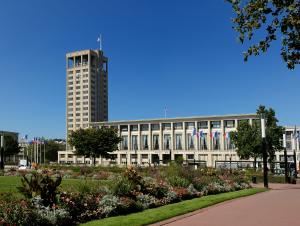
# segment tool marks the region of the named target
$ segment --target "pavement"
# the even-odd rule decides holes
[[[300,184],[269,184],[271,190],[266,192],[260,193],[250,196],[236,199],[228,201],[190,213],[172,218],[152,225],[153,226],[159,226],[163,225],[172,226],[279,226],[300,225]]]

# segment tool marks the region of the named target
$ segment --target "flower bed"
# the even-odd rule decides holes
[[[169,204],[201,196],[245,189],[250,187],[249,183],[243,172],[239,171],[216,170],[208,168],[195,170],[175,164],[165,167],[161,167],[155,168],[151,167],[142,169],[130,167],[118,174],[108,171],[90,172],[89,169],[85,169],[85,174],[101,175],[100,179],[110,180],[114,181],[107,186],[100,185],[92,189],[87,185],[80,187],[79,191],[65,190],[61,190],[53,191],[55,183],[48,179],[56,176],[64,178],[66,174],[60,176],[57,172],[53,173],[48,170],[41,170],[37,172],[34,178],[37,181],[45,181],[39,185],[40,189],[32,190],[27,185],[27,199],[20,201],[8,196],[0,200],[0,224],[17,225],[74,225],[96,219],[136,212]],[[46,202],[40,197],[45,197],[48,193],[52,200]],[[47,191],[48,187],[53,190]]]

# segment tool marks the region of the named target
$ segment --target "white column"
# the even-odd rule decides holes
[[[186,129],[185,122],[181,122],[183,123],[183,127],[182,142],[182,147],[183,151],[186,150]],[[184,154],[183,156],[185,156],[185,151]]]

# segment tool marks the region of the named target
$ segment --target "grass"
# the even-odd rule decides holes
[[[60,187],[62,190],[78,190],[78,189],[81,185],[88,184],[90,187],[104,185],[108,185],[112,182],[108,180],[98,180],[86,179],[88,180],[80,179],[63,179],[61,184]],[[21,186],[21,177],[19,176],[0,176],[0,194],[9,192],[10,193],[15,193],[15,194],[19,193],[17,187]]]
[[[267,191],[263,188],[254,188],[232,192],[213,195],[203,197],[172,204],[166,205],[158,208],[150,209],[146,210],[142,212],[130,214],[129,215],[112,217],[94,221],[91,221],[80,225],[83,226],[120,226],[118,225],[127,226],[139,226],[146,225],[164,220],[180,215],[184,214],[203,208],[225,201],[241,197],[252,195],[260,192]]]

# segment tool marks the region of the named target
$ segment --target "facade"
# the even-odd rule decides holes
[[[141,120],[122,121],[100,122],[91,122],[88,126],[97,128],[104,126],[110,126],[118,129],[119,135],[124,139],[119,145],[119,150],[112,154],[112,159],[97,159],[96,163],[105,165],[110,163],[122,165],[132,164],[145,165],[157,163],[164,163],[170,160],[174,160],[179,157],[189,161],[205,161],[207,166],[215,166],[215,161],[230,161],[240,160],[236,154],[234,145],[230,141],[229,132],[236,130],[238,123],[243,120],[247,120],[251,124],[260,122],[256,114],[243,114],[241,115],[230,115],[218,116],[196,117],[172,118]],[[297,154],[297,160],[300,161],[299,143],[299,139],[293,139],[295,127],[286,127],[286,134],[287,152],[290,159],[296,149]],[[58,159],[60,163],[83,163],[92,164],[92,160],[74,156],[72,152],[60,152]],[[283,161],[283,151],[276,153],[276,161]]]
[[[100,50],[84,50],[82,51],[78,51],[66,54],[66,127],[67,137],[70,132],[80,128],[87,128],[90,122],[108,121],[108,60]]]

